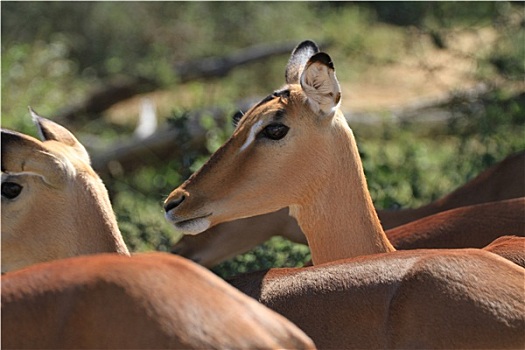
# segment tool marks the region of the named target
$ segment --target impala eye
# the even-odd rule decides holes
[[[275,123],[267,126],[262,130],[261,135],[272,140],[279,140],[285,137],[289,129],[290,128],[285,125],[280,123]]]
[[[3,182],[1,186],[1,191],[2,197],[4,197],[8,199],[13,199],[19,196],[23,188],[22,186],[16,183],[12,182]]]

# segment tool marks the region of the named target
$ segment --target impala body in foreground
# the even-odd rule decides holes
[[[482,250],[469,249],[465,250],[444,250],[440,253],[424,250],[395,252],[342,260],[303,268],[278,268],[237,276],[229,281],[232,285],[283,315],[298,326],[311,337],[320,349],[369,349],[392,348],[490,349],[505,348],[516,349],[525,347],[524,269],[500,257]]]
[[[525,346],[525,302],[523,298],[524,269],[494,254],[480,250],[441,251],[437,250],[396,252],[384,233],[371,200],[354,136],[339,108],[341,93],[331,58],[318,50],[314,43],[307,41],[300,44],[293,52],[286,70],[286,85],[255,105],[244,115],[231,138],[213,154],[208,162],[165,200],[166,217],[178,229],[189,234],[198,234],[219,223],[271,212],[288,207],[307,238],[315,266],[311,268],[268,271],[269,280],[248,276],[235,284],[249,293],[260,287],[259,300],[290,318],[309,335],[320,348],[365,348],[369,347],[402,348],[521,348]]]
[[[2,322],[2,349],[38,348],[45,349],[71,348],[112,349],[164,348],[193,349],[313,349],[314,345],[308,337],[286,319],[241,293],[207,270],[185,259],[162,253],[151,253],[125,257],[114,254],[95,255],[65,259],[39,264],[4,275],[1,280],[2,302],[1,316]]]
[[[314,345],[308,337],[289,321],[243,294],[207,270],[185,259],[162,253],[141,254],[130,257],[119,254],[92,255],[39,263],[43,259],[53,259],[80,254],[108,251],[127,253],[103,185],[90,168],[87,155],[74,136],[64,128],[46,119],[34,117],[46,142],[42,143],[28,136],[2,130],[2,170],[10,170],[6,182],[2,181],[2,225],[9,221],[9,235],[18,234],[18,247],[29,247],[27,259],[23,249],[7,250],[17,246],[2,246],[2,261],[13,262],[9,268],[35,263],[31,266],[8,272],[0,277],[1,293],[2,349],[36,348],[57,349],[83,348],[144,349],[162,348],[229,349],[313,349]],[[40,234],[49,234],[59,242],[49,241]],[[92,250],[81,250],[87,239]],[[61,254],[54,254],[57,246],[61,248]],[[40,256],[31,252],[39,247]]]

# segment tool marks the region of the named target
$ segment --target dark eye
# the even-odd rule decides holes
[[[265,127],[261,132],[264,137],[274,140],[279,140],[285,137],[289,129],[286,125],[278,123],[274,123],[276,124],[271,124]]]
[[[1,191],[2,197],[5,197],[9,199],[13,199],[17,197],[21,192],[23,188],[22,186],[16,183],[10,182],[3,182],[1,186]]]

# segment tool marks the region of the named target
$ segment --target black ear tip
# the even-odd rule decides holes
[[[310,40],[305,40],[297,45],[293,52],[295,52],[294,53],[305,49],[309,49],[313,51],[313,53],[315,53],[319,52],[319,48],[316,43]]]
[[[244,114],[240,109],[239,111],[235,112],[233,116],[232,117],[232,121],[234,126],[236,127],[241,118],[245,115]]]
[[[329,68],[334,69],[334,66],[331,57],[327,54],[323,52],[319,52],[312,56],[309,61],[310,65],[312,63],[319,62],[328,66]]]

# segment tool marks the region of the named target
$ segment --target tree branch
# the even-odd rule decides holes
[[[153,91],[161,87],[161,83],[152,77],[130,77],[111,79],[103,84],[103,86],[91,92],[83,101],[60,110],[56,115],[56,120],[67,124],[73,122],[78,116],[85,115],[91,116],[98,115],[115,104],[139,94]],[[290,53],[294,47],[294,43],[289,43],[255,45],[238,51],[228,56],[207,58],[199,60],[192,60],[174,65],[174,71],[180,82],[186,82],[199,79],[207,79],[225,76],[232,70],[243,65],[259,61],[275,56]]]

